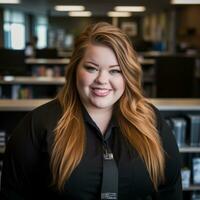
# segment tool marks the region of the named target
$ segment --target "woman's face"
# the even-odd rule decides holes
[[[125,89],[125,81],[121,72],[121,70],[116,57],[112,49],[106,46],[102,45],[94,45],[90,44],[87,49],[84,56],[77,68],[76,77],[76,84],[79,95],[82,102],[87,108],[112,109],[113,105],[117,102],[122,95]]]

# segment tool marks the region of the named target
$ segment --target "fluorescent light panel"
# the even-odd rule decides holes
[[[129,12],[122,12],[110,11],[110,13],[109,11],[107,15],[110,17],[130,17],[131,15],[131,13]]]
[[[171,3],[174,4],[183,4],[181,5],[186,4],[200,4],[200,0],[172,0]]]
[[[72,17],[89,17],[93,14],[89,11],[79,11],[81,12],[75,11],[71,11],[73,12],[69,12],[68,15]]]
[[[20,0],[0,0],[0,4],[19,4],[20,2]]]
[[[86,8],[84,6],[78,5],[57,5],[56,7],[55,5],[55,10],[58,11],[82,11]]]
[[[116,11],[120,11],[135,12],[143,12],[147,9],[143,6],[117,6],[113,9]]]

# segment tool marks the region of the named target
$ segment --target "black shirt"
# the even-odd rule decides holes
[[[100,199],[102,176],[102,155],[103,151],[102,147],[102,143],[106,141],[112,151],[118,167],[119,177],[118,190],[119,200],[142,200],[146,199],[169,200],[182,200],[180,168],[180,161],[178,149],[173,135],[157,109],[155,108],[157,119],[158,129],[166,155],[165,183],[159,186],[158,192],[155,192],[147,170],[145,165],[133,147],[131,146],[120,132],[119,127],[114,118],[112,118],[106,132],[103,136],[95,123],[84,108],[82,108],[86,131],[86,145],[84,154],[80,163],[66,182],[63,192],[58,192],[51,184],[51,174],[49,166],[49,162],[52,142],[54,137],[54,130],[58,121],[62,114],[62,110],[58,100],[54,100],[44,105],[43,105],[28,113],[25,117],[19,124],[12,135],[7,145],[3,167],[2,178],[2,192],[1,190],[2,199],[38,199],[42,198],[49,199],[82,200],[96,200]]]

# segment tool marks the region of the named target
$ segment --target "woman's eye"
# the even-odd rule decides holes
[[[121,70],[115,69],[109,71],[111,72],[109,73],[114,74],[120,74],[121,72]]]
[[[90,66],[84,66],[85,69],[89,72],[94,72],[98,70],[94,67]]]

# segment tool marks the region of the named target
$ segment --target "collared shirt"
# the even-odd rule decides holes
[[[158,129],[166,155],[165,182],[159,186],[158,191],[155,191],[147,169],[144,163],[134,148],[130,145],[125,137],[121,134],[120,129],[114,117],[111,120],[104,135],[102,135],[98,127],[84,108],[82,110],[86,131],[86,144],[84,154],[79,164],[74,170],[65,184],[64,191],[59,192],[52,186],[51,182],[52,178],[49,163],[52,143],[54,136],[54,130],[62,114],[62,110],[57,99],[39,107],[27,114],[14,131],[7,145],[4,162],[2,176],[2,182],[1,199],[38,199],[42,198],[49,199],[82,200],[99,200],[101,195],[101,190],[103,163],[102,157],[103,151],[103,143],[106,142],[113,153],[114,158],[117,164],[119,176],[118,191],[118,200],[145,200],[149,199],[166,200],[182,200],[180,169],[180,161],[178,149],[173,135],[157,109],[155,108],[157,119]]]

